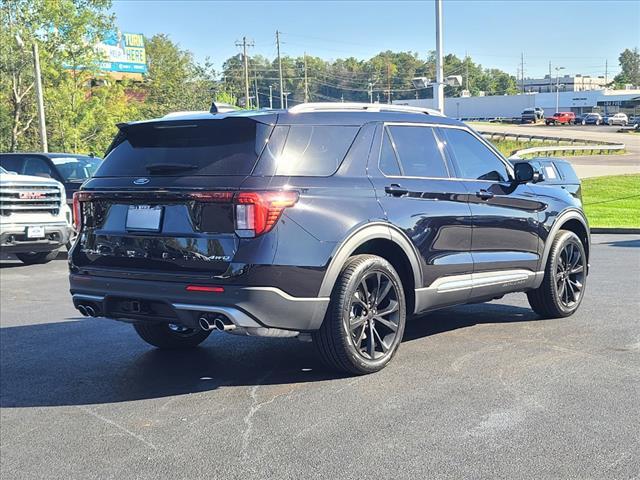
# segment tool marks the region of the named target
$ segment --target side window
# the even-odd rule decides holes
[[[385,127],[383,134],[383,140],[380,155],[379,168],[386,176],[401,176],[402,174],[392,143]]]
[[[55,178],[50,166],[44,159],[37,157],[27,157],[25,160],[22,173],[25,175],[39,176],[45,178]]]
[[[447,166],[441,150],[432,128],[419,126],[399,126],[395,125],[387,128],[390,134],[397,152],[403,176],[416,177],[447,178],[449,177]]]
[[[501,160],[486,146],[469,132],[464,130],[453,128],[442,128],[443,136],[450,153],[459,170],[460,177],[464,179],[474,179],[505,182],[509,179],[507,168]]]

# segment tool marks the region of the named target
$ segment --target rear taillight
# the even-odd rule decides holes
[[[72,214],[73,212],[73,227],[76,232],[80,231],[82,223],[81,215],[80,196],[80,192],[74,192],[73,197]]]
[[[281,191],[279,192],[240,192],[234,197],[236,233],[240,236],[247,237],[257,236],[270,231],[277,222],[285,208],[294,206],[298,200],[298,192],[292,191]]]

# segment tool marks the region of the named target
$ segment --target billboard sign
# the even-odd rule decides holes
[[[135,73],[147,73],[146,56],[144,42],[144,36],[139,33],[130,33],[115,31],[102,42],[97,45],[97,50],[102,53],[103,58],[99,66],[100,70],[110,72]]]

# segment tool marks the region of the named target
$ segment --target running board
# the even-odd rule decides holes
[[[464,303],[473,298],[487,297],[493,295],[499,296],[507,293],[525,290],[537,286],[544,276],[544,272],[536,272],[520,269],[498,271],[467,274],[442,277],[436,280],[428,287],[420,288],[415,290],[416,303],[415,308],[416,313],[439,307]]]

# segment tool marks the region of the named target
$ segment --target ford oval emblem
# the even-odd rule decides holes
[[[136,185],[144,185],[150,182],[150,179],[148,178],[139,178],[135,180],[132,182]]]

